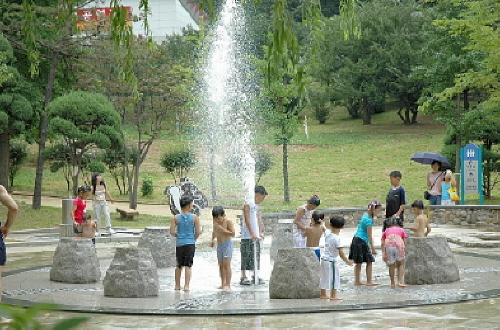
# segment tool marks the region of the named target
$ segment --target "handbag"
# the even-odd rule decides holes
[[[429,200],[431,195],[430,195],[429,191],[425,190],[423,195],[425,200]]]
[[[460,199],[459,195],[458,195],[456,187],[450,187],[450,189],[448,191],[450,195],[450,199],[453,201],[459,201]]]

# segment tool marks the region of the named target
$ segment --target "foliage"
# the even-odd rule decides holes
[[[186,177],[190,169],[195,165],[196,161],[195,154],[188,149],[184,148],[168,152],[164,154],[161,160],[160,164],[174,179],[176,185],[177,183],[177,179],[180,179]]]
[[[75,196],[78,183],[78,176],[83,165],[84,155],[88,150],[95,148],[107,149],[114,148],[119,148],[122,144],[120,133],[120,120],[118,115],[114,110],[113,106],[102,94],[79,92],[73,92],[56,99],[50,103],[48,108],[50,121],[50,129],[52,133],[61,136],[63,143],[69,147],[69,153],[72,169],[72,189]]]
[[[151,176],[150,176],[147,175],[142,178],[142,184],[141,188],[142,196],[148,196],[152,195],[153,191],[153,180]]]
[[[317,84],[309,86],[307,98],[310,104],[314,110],[315,119],[319,121],[320,124],[325,124],[329,116],[330,110],[330,103],[329,105],[330,97],[327,88],[326,88]]]
[[[10,162],[9,166],[10,178],[10,186],[13,187],[14,185],[14,181],[15,177],[19,171],[20,167],[24,164],[28,155],[27,148],[26,144],[14,143],[10,144],[9,160]]]
[[[34,123],[33,119],[35,118],[31,104],[23,94],[23,80],[16,68],[12,65],[14,60],[13,55],[13,50],[8,40],[0,34],[0,58],[4,64],[4,73],[0,90],[0,155],[4,155],[0,159],[0,184],[7,187],[12,183],[13,177],[9,178],[10,170],[9,171],[10,159],[10,140],[14,137],[29,131]]]
[[[261,148],[258,148],[260,149],[257,149],[254,156],[255,158],[255,170],[257,178],[256,180],[256,184],[258,184],[265,173],[267,173],[274,164],[272,154]]]
[[[14,329],[43,329],[42,324],[36,319],[38,314],[45,311],[57,310],[59,306],[52,304],[38,304],[26,308],[2,304],[0,306],[0,310],[6,312],[9,318],[13,319],[13,322],[8,324],[8,327]],[[74,329],[86,322],[90,318],[86,317],[77,317],[60,321],[52,327],[53,330]]]
[[[126,182],[126,168],[127,164],[134,164],[135,160],[137,157],[137,153],[131,146],[127,146],[120,150],[113,150],[107,149],[104,155],[103,161],[108,168],[114,180],[116,185],[119,190],[119,195],[124,195],[128,193]],[[124,151],[126,147],[129,150],[128,152]]]
[[[413,69],[424,62],[428,53],[421,51],[426,42],[431,27],[432,12],[419,3],[407,0],[400,2],[389,0],[364,3],[357,11],[357,19],[362,29],[362,38],[345,40],[344,28],[341,20],[336,17],[326,22],[324,43],[315,61],[311,63],[311,73],[315,81],[329,89],[331,100],[346,107],[353,118],[363,115],[363,124],[370,124],[372,114],[384,111],[384,104],[387,96],[397,100],[401,106],[398,115],[404,124],[416,124],[418,111],[417,102],[425,83],[420,77],[412,76]]]

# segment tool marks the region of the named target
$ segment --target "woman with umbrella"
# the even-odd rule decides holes
[[[444,178],[442,170],[442,163],[436,160],[431,163],[432,172],[428,173],[427,178],[427,186],[429,187],[430,199],[429,198],[430,205],[441,205],[441,199],[442,195],[441,184]]]
[[[420,153],[415,153],[410,159],[414,161],[423,164],[431,164],[432,172],[428,173],[427,178],[427,185],[430,196],[429,200],[431,205],[441,205],[441,184],[444,179],[444,173],[442,167],[445,166],[450,166],[450,163],[446,157],[442,155],[437,153],[427,152],[422,152]]]

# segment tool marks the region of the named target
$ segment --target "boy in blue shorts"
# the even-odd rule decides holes
[[[235,235],[234,225],[231,220],[227,219],[224,210],[221,206],[214,206],[212,211],[213,221],[213,227],[212,240],[210,245],[212,248],[217,241],[217,256],[221,281],[221,285],[218,289],[230,290],[230,286],[232,273],[231,266],[231,262],[233,250],[233,244],[232,239]]]

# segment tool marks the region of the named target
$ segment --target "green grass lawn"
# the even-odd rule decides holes
[[[346,206],[365,206],[372,199],[380,199],[384,204],[386,194],[390,186],[388,174],[394,170],[399,170],[404,175],[401,182],[407,192],[407,202],[411,203],[414,199],[421,199],[426,186],[426,175],[430,170],[430,166],[416,163],[410,160],[413,153],[426,151],[441,152],[446,127],[434,121],[432,117],[419,114],[418,124],[409,126],[404,125],[393,110],[373,116],[372,125],[363,125],[360,119],[352,120],[344,109],[336,108],[325,125],[319,125],[317,121],[310,119],[308,124],[309,138],[305,136],[303,127],[295,135],[289,148],[289,177],[291,204],[283,203],[282,147],[273,144],[273,136],[269,133],[259,135],[257,143],[273,154],[274,166],[262,178],[259,184],[265,185],[269,193],[263,205],[263,212],[291,210],[302,204],[313,194],[318,194],[322,201],[321,208],[334,208]],[[165,186],[174,184],[174,180],[159,165],[160,158],[164,152],[180,144],[178,136],[174,139],[157,141],[153,146],[142,168],[142,173],[153,177],[154,191],[152,196],[145,197],[139,196],[139,203],[168,203],[163,193]],[[49,195],[68,196],[66,185],[61,173],[52,173],[45,171],[43,193]],[[32,192],[34,179],[34,160],[37,153],[32,153],[30,158],[31,164],[23,168],[15,181],[14,190]],[[31,226],[49,225],[51,221],[45,218],[55,217],[60,220],[60,211],[50,211],[44,207],[42,217],[26,210],[20,215],[21,221]],[[207,176],[206,165],[198,163],[188,175],[207,196],[211,196]],[[230,188],[221,187],[217,204],[235,208],[241,205],[241,198],[233,194]],[[124,226],[137,226],[154,225],[158,221],[165,225],[164,221],[142,216],[139,222],[125,222]],[[119,196],[118,192],[107,173],[103,173],[116,199],[127,200],[127,196]],[[498,204],[499,198],[494,190],[493,199],[484,201],[489,204]],[[467,201],[471,204],[477,203],[477,197]],[[122,226],[115,219],[114,226]],[[314,117],[307,113],[309,119]],[[167,213],[165,219],[171,216]]]

